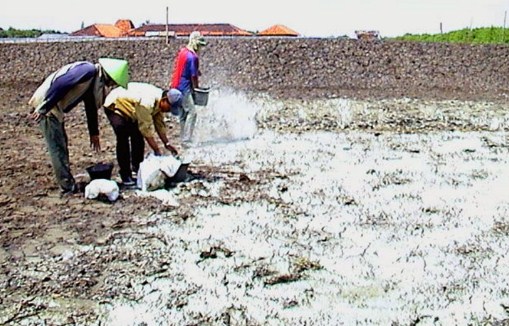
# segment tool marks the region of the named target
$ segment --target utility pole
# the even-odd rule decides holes
[[[505,43],[505,23],[507,19],[507,9],[504,13],[504,28],[502,28],[502,43]]]
[[[169,24],[168,26],[169,20],[169,9],[167,5],[166,7],[166,44],[169,44]]]

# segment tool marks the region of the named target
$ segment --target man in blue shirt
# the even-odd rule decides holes
[[[64,194],[70,194],[78,192],[77,186],[70,169],[67,136],[64,125],[64,113],[68,113],[81,102],[84,102],[91,145],[94,150],[100,151],[100,144],[98,122],[98,109],[103,105],[106,94],[110,87],[120,86],[126,87],[129,78],[127,61],[118,59],[106,58],[101,58],[97,64],[85,61],[80,61],[65,65],[48,76],[35,92],[29,102],[34,109],[31,118],[38,123],[44,135],[56,179]]]
[[[178,89],[183,94],[183,104],[182,109],[178,114],[180,122],[180,134],[183,147],[188,147],[192,140],[192,136],[197,117],[195,105],[192,96],[195,89],[199,88],[199,78],[200,74],[198,53],[201,48],[207,44],[203,36],[197,30],[190,34],[188,45],[180,49],[175,59],[172,76],[170,82],[170,88]]]

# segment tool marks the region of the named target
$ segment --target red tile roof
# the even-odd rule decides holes
[[[207,36],[252,36],[253,34],[230,24],[168,24],[168,31],[173,32],[177,36],[186,36],[190,35],[192,31],[200,31],[202,35]],[[146,33],[155,32],[166,32],[166,24],[147,24],[132,30],[128,35],[137,36],[145,36]]]
[[[125,19],[119,19],[115,24],[115,26],[121,30],[126,33],[132,29],[136,28],[135,27],[131,20]]]
[[[258,33],[257,34],[257,35],[262,36],[299,36],[299,33],[283,25],[274,25]]]
[[[70,36],[86,36],[109,37],[122,37],[127,36],[128,31],[134,28],[132,21],[128,20],[118,20],[115,25],[107,24],[94,24],[86,27],[77,31],[71,33]]]

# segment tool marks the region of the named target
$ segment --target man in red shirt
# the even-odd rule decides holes
[[[180,49],[176,57],[174,64],[172,77],[170,81],[170,88],[178,89],[183,94],[183,104],[180,112],[171,112],[179,117],[181,142],[183,147],[189,147],[192,140],[192,136],[196,120],[196,110],[192,95],[195,89],[199,88],[199,77],[201,74],[199,68],[199,59],[198,54],[201,48],[207,44],[203,36],[198,31],[194,31],[190,35],[188,44],[184,47]]]

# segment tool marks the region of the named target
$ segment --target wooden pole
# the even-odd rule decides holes
[[[166,7],[166,44],[169,44],[169,28],[168,24],[169,18],[169,9],[167,5]]]
[[[507,9],[504,13],[504,28],[502,28],[502,43],[505,43],[505,23],[507,19]]]

